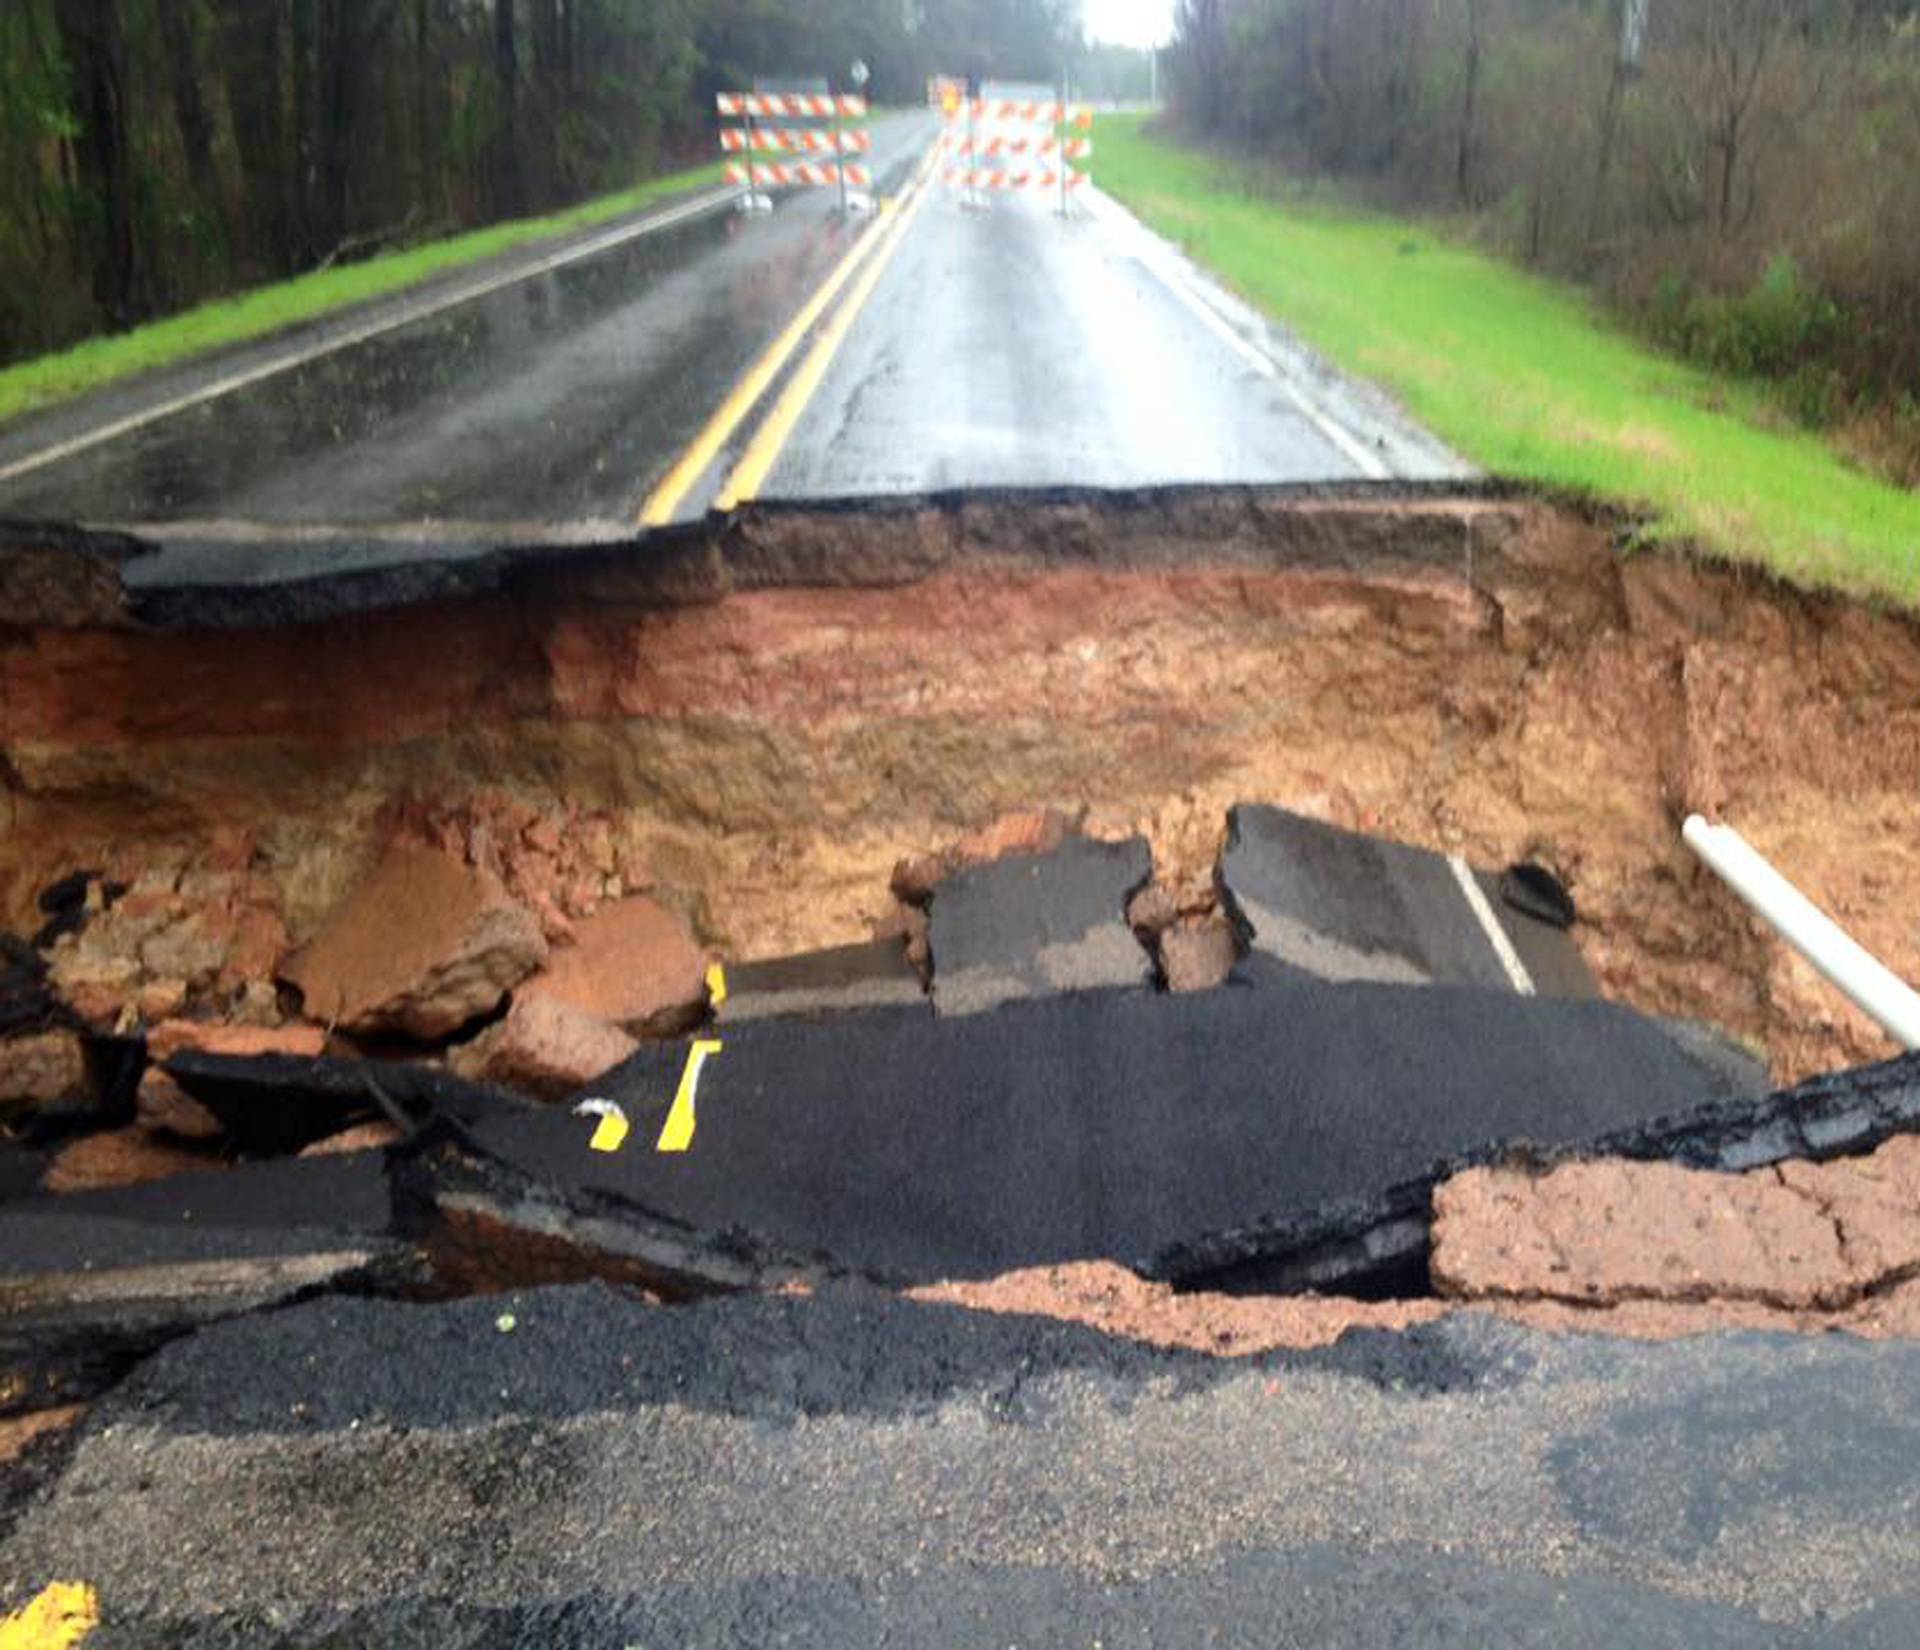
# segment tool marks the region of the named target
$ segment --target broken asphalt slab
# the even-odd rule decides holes
[[[923,1004],[925,987],[907,959],[903,941],[894,937],[757,962],[731,965],[725,972],[726,995],[716,1008],[716,1019],[723,1029],[766,1018],[844,1013],[879,1007]]]
[[[1501,895],[1502,878],[1468,870],[1464,861],[1352,832],[1275,807],[1241,805],[1230,810],[1228,840],[1218,877],[1227,904],[1254,950],[1326,980],[1413,984],[1437,983],[1581,998],[1598,995],[1584,964],[1561,926],[1527,914]]]
[[[187,1048],[168,1057],[161,1067],[187,1094],[213,1112],[238,1150],[263,1155],[294,1151],[362,1121],[383,1117],[411,1133],[435,1119],[470,1120],[496,1109],[514,1109],[525,1104],[502,1091],[476,1084],[430,1066],[392,1061],[346,1060],[285,1055],[227,1055]]]
[[[1108,988],[1152,985],[1151,961],[1126,922],[1127,901],[1152,877],[1151,849],[1142,838],[1112,844],[1071,835],[1047,853],[1012,855],[963,869],[942,881],[932,895],[929,935],[935,1012],[946,1017],[976,1014],[1013,1000]]]
[[[1434,987],[1332,985],[1275,969],[1276,979],[1181,997],[1134,991],[1070,993],[947,1020],[902,1008],[816,1021],[767,1021],[731,1030],[700,1072],[691,1149],[664,1153],[654,1149],[688,1057],[682,1047],[648,1049],[594,1085],[624,1107],[633,1128],[619,1152],[590,1151],[591,1121],[556,1111],[487,1116],[463,1132],[510,1196],[535,1187],[571,1206],[612,1218],[620,1208],[724,1238],[732,1253],[811,1257],[886,1279],[925,1282],[1079,1258],[1112,1258],[1158,1277],[1212,1234],[1231,1234],[1220,1263],[1285,1259],[1326,1233],[1399,1211],[1398,1188],[1430,1185],[1439,1167],[1522,1143],[1560,1151],[1733,1096],[1720,1075],[1686,1058],[1660,1026],[1616,1005]],[[1335,1281],[1350,1286],[1378,1271],[1363,1253]],[[1425,1225],[1418,1226],[1413,1259],[1424,1261]]]
[[[322,1158],[264,1162],[115,1190],[27,1197],[0,1205],[0,1414],[90,1396],[159,1344],[203,1322],[294,1298],[303,1292],[382,1275],[394,1283],[408,1268],[409,1246],[395,1235],[398,1222],[383,1153],[365,1152]]]
[[[1920,1347],[1829,1338],[1713,1337],[1656,1346],[1548,1336],[1466,1318],[1399,1335],[1357,1334],[1331,1350],[1226,1361],[1151,1350],[1043,1319],[986,1316],[833,1288],[809,1300],[749,1296],[663,1312],[591,1286],[433,1305],[326,1299],[212,1327],[162,1350],[82,1421],[64,1464],[0,1538],[0,1612],[56,1577],[83,1576],[100,1595],[100,1646],[171,1644],[277,1650],[353,1643],[818,1645],[1088,1642],[1542,1647],[1904,1650],[1920,1631],[1920,1553],[1909,1537],[1920,1454]]]

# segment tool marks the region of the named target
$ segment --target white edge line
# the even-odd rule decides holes
[[[351,329],[314,346],[217,381],[191,393],[126,416],[71,439],[40,450],[0,468],[0,483],[5,483],[176,414],[365,341],[589,257],[711,211],[731,201],[737,192],[729,186],[709,193],[679,207],[582,242],[529,267],[522,267],[412,306],[386,318]]]
[[[1266,352],[1260,349],[1235,328],[1202,293],[1153,248],[1155,256],[1141,256],[1140,262],[1221,340],[1264,377],[1274,379],[1299,412],[1367,478],[1379,480],[1391,478],[1390,466],[1310,400]],[[1103,212],[1124,214],[1130,225],[1139,222],[1095,186],[1087,193]],[[1139,226],[1144,236],[1152,233]]]
[[[1478,920],[1517,993],[1524,996],[1536,995],[1534,982],[1465,860],[1456,854],[1448,860],[1466,902]]]

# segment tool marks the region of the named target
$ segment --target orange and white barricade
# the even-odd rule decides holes
[[[942,141],[948,161],[944,182],[961,192],[961,205],[976,209],[987,207],[994,192],[1035,189],[1057,193],[1059,212],[1066,214],[1072,194],[1087,183],[1087,173],[1069,164],[1092,156],[1092,139],[1082,134],[1092,127],[1091,111],[1065,103],[1040,100],[976,99],[948,108],[949,128]]]
[[[867,120],[869,106],[865,97],[841,93],[719,93],[716,104],[723,121],[739,121],[739,125],[722,125],[720,136],[722,152],[731,157],[725,168],[725,180],[742,188],[739,206],[745,212],[771,211],[772,201],[766,190],[775,187],[838,187],[843,211],[872,211],[872,177],[868,165],[846,158],[872,152],[872,133],[864,126],[848,126],[843,122]],[[760,155],[832,157],[826,160],[760,160]],[[826,122],[808,126],[777,124],[795,121]]]

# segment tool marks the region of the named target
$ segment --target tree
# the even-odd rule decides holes
[[[71,105],[79,124],[74,144],[80,188],[76,198],[78,240],[90,249],[93,298],[113,325],[127,325],[140,311],[132,194],[132,162],[128,128],[126,47],[117,0],[61,0],[56,14],[71,86]]]

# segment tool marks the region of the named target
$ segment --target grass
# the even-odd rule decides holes
[[[1790,427],[1758,389],[1666,358],[1607,323],[1584,295],[1447,240],[1429,226],[1318,202],[1295,203],[1252,191],[1227,162],[1148,136],[1138,116],[1102,118],[1095,155],[1099,184],[1148,223],[1339,365],[1388,386],[1414,416],[1469,460],[1492,473],[1627,505],[1646,518],[1648,539],[1687,542],[1728,559],[1758,564],[1793,582],[1920,607],[1920,498],[1853,469],[1822,437]]]
[[[722,165],[716,163],[666,175],[548,216],[514,220],[251,290],[118,334],[99,337],[68,350],[35,358],[0,370],[0,420],[60,402],[123,379],[224,346],[252,340],[348,306],[413,287],[443,273],[524,244],[558,236],[629,214],[665,195],[719,182]]]

